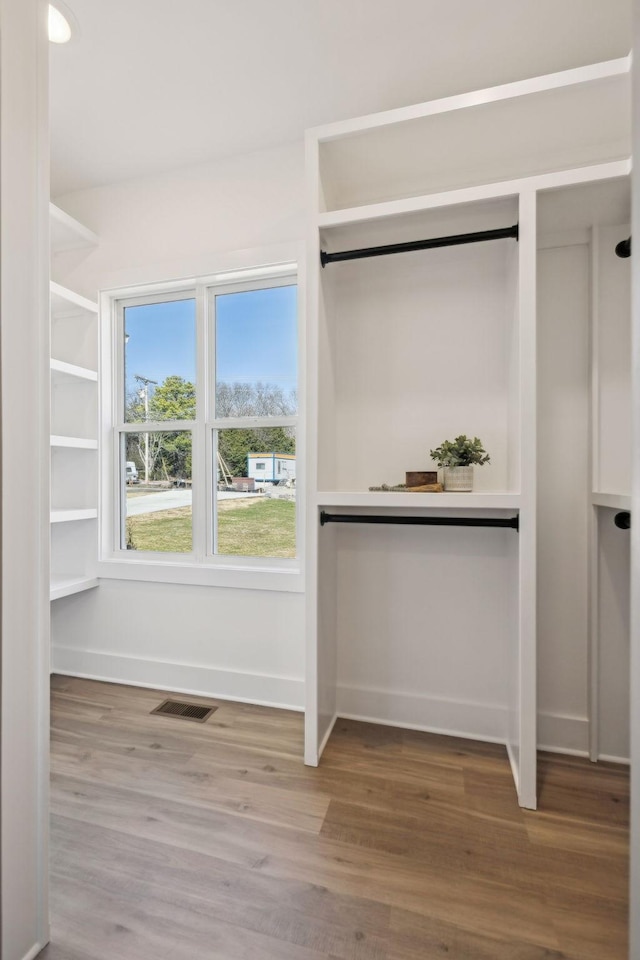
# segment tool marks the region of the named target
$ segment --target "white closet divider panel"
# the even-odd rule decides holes
[[[520,525],[518,539],[517,592],[512,588],[510,595],[514,611],[511,616],[513,635],[509,698],[509,719],[507,745],[520,805],[534,810],[537,802],[537,727],[536,580],[536,488],[537,484],[536,437],[536,194],[531,191],[520,195],[519,210],[518,276],[517,289],[519,396],[513,400],[519,413],[519,428],[515,432],[519,439],[518,455],[521,492]]]

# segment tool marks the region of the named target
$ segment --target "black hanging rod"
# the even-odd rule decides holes
[[[519,530],[519,515],[507,518],[461,517],[431,516],[427,517],[415,516],[385,515],[351,514],[333,514],[320,511],[320,523],[322,527],[328,523],[400,524],[405,525],[487,527],[509,528]]]
[[[508,238],[519,239],[519,224],[508,227],[409,242],[393,244],[330,253],[323,251],[319,252],[322,267],[329,263],[421,250]]]
[[[620,241],[615,248],[615,252],[618,257],[623,258],[629,258],[631,255],[631,242],[632,238],[630,236],[628,239]]]
[[[624,530],[630,529],[631,525],[631,513],[627,511],[617,512],[614,518],[614,522],[617,527]]]

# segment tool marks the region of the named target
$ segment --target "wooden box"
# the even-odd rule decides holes
[[[438,483],[438,474],[436,470],[432,471],[410,471],[406,472],[406,481],[405,481],[407,488],[422,486]]]

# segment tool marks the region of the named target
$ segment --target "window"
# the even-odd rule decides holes
[[[297,571],[299,513],[295,487],[274,482],[295,474],[298,427],[298,351],[297,282],[292,267],[268,279],[249,279],[230,284],[214,280],[147,293],[143,290],[113,298],[112,464],[109,503],[111,534],[103,523],[103,559],[134,564],[182,564],[193,568]]]

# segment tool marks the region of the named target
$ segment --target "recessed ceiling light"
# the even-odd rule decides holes
[[[49,4],[48,13],[48,32],[49,40],[54,43],[61,44],[68,42],[71,39],[72,31],[70,23],[66,16],[54,5]]]

